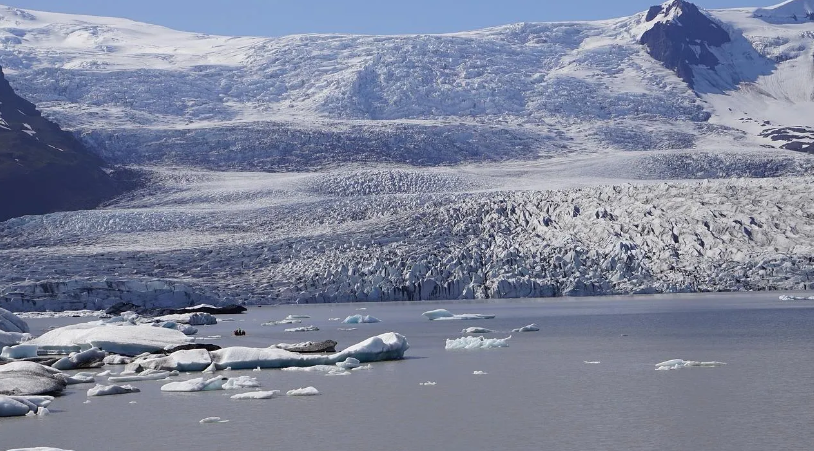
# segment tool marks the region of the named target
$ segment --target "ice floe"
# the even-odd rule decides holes
[[[375,317],[368,315],[364,315],[356,314],[346,317],[342,322],[345,324],[350,324],[373,323],[377,323],[381,321],[381,320]]]
[[[249,392],[236,394],[229,397],[232,399],[244,400],[251,399],[257,400],[266,399],[272,399],[280,394],[280,390],[271,390],[269,391],[259,391]]]
[[[286,332],[304,332],[319,331],[319,328],[316,326],[311,325],[307,326],[293,328],[289,328],[283,330]]]
[[[437,382],[431,381],[425,381],[427,382],[423,382],[419,383],[419,385],[424,386],[433,386],[437,385]]]
[[[530,324],[519,328],[513,329],[512,332],[526,332],[539,331],[540,329],[539,327],[534,324]]]
[[[68,376],[66,382],[67,380],[68,385],[82,384],[89,383],[94,383],[97,375],[91,372],[81,372]]]
[[[473,375],[486,375],[489,373],[482,371],[478,370],[474,370],[476,371],[473,371]]]
[[[95,347],[93,347],[84,351],[72,353],[69,356],[61,358],[52,365],[53,368],[64,371],[69,370],[73,370],[83,368],[97,368],[103,366],[106,353]]]
[[[509,347],[508,341],[511,337],[511,336],[504,338],[486,338],[482,336],[468,336],[455,339],[446,339],[445,350],[474,349]]]
[[[212,325],[217,324],[218,321],[216,317],[209,313],[198,312],[194,313],[186,313],[167,315],[154,318],[155,321],[171,322],[190,325],[192,326],[201,325]]]
[[[0,357],[8,359],[21,359],[28,358],[37,357],[37,352],[38,348],[36,345],[24,344],[9,346],[5,346],[2,348],[2,352],[0,352]]]
[[[312,318],[308,315],[298,314],[291,314],[286,316],[285,320],[309,319]]]
[[[584,364],[600,364],[600,361],[584,361]]]
[[[231,390],[245,388],[254,388],[262,386],[257,379],[253,377],[247,376],[240,376],[235,378],[229,378],[223,385],[223,390]]]
[[[108,379],[109,382],[129,382],[142,381],[163,380],[179,374],[179,372],[175,371],[149,370],[149,369],[137,374],[123,374],[116,376],[110,376]]]
[[[309,385],[309,387],[294,389],[287,391],[286,396],[313,396],[321,394],[315,387]]]
[[[24,416],[31,413],[36,414],[41,413],[46,414],[48,405],[52,402],[54,398],[50,396],[10,396],[0,395],[0,417],[20,416]]]
[[[699,367],[717,367],[725,365],[727,364],[723,362],[713,361],[691,361],[680,359],[673,359],[658,363],[657,363],[655,369],[663,371],[666,370],[672,370],[684,368]]]
[[[147,325],[132,325],[128,323],[108,324],[97,322],[91,322],[57,328],[31,340],[30,344],[36,344],[42,349],[50,350],[71,351],[93,347],[112,353],[129,356],[134,356],[146,352],[153,352],[162,350],[167,347],[178,346],[188,343],[190,339],[182,333],[176,330],[159,327],[151,327]]]
[[[130,385],[105,385],[97,384],[96,386],[88,390],[87,395],[88,397],[97,396],[103,396],[124,394],[133,393],[137,393],[141,391],[139,389]]]
[[[335,363],[337,367],[347,370],[351,370],[357,368],[361,365],[358,359],[351,357],[347,357],[344,361]]]
[[[229,379],[225,377],[214,377],[209,379],[201,378],[197,378],[184,381],[174,382],[163,385],[160,390],[168,392],[190,392],[207,391],[222,390],[225,384]]]
[[[785,301],[797,301],[810,300],[814,300],[814,296],[800,296],[784,295],[780,295],[778,300]]]
[[[224,420],[220,418],[222,417],[208,417],[199,421],[199,423],[203,424],[218,423],[225,423],[230,421],[228,420]]]
[[[491,319],[495,317],[495,315],[466,313],[468,314],[453,314],[445,309],[435,309],[421,314],[430,320],[470,320]]]
[[[205,349],[191,349],[176,351],[168,355],[150,355],[134,359],[126,368],[134,370],[139,367],[147,369],[161,370],[196,371],[202,371],[212,364],[212,360],[209,352]]]
[[[467,334],[478,334],[493,333],[494,331],[490,329],[481,327],[470,327],[462,330],[462,333]]]

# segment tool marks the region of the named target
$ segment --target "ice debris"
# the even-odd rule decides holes
[[[280,394],[280,390],[272,390],[268,391],[259,391],[249,392],[232,395],[229,399],[236,399],[240,400],[253,399],[257,400],[260,399],[271,399],[276,396]]]
[[[689,361],[681,359],[672,359],[667,361],[661,362],[656,364],[656,370],[672,370],[684,368],[699,367],[716,367],[726,365],[724,362],[710,361],[705,362],[699,361]]]
[[[180,373],[177,371],[170,371],[152,370],[148,369],[141,373],[133,374],[123,374],[116,376],[112,376],[108,378],[108,382],[123,382],[144,381],[161,380],[166,379],[171,376],[175,376]]]
[[[800,296],[784,295],[780,295],[778,300],[785,301],[799,301],[810,300],[814,300],[814,296]]]
[[[51,404],[54,398],[51,396],[10,396],[0,395],[0,417],[20,416],[24,416],[30,413],[38,414],[39,409],[44,409]]]
[[[286,332],[304,332],[319,331],[319,328],[316,326],[311,325],[307,326],[293,328],[289,328],[283,330]]]
[[[435,309],[421,314],[430,320],[468,320],[491,319],[495,317],[495,315],[481,314],[453,314],[445,309]]]
[[[381,321],[377,318],[369,315],[364,315],[357,314],[346,317],[342,322],[345,324],[351,324],[372,323],[377,323]]]
[[[419,385],[424,386],[433,386],[437,385],[437,382],[431,381],[425,381],[427,382],[423,382],[419,383]]]
[[[600,361],[584,361],[585,364],[600,364]]]
[[[508,341],[511,337],[511,336],[504,338],[486,338],[482,336],[468,336],[455,339],[446,339],[445,350],[474,349],[480,349],[506,347],[509,346]]]
[[[474,370],[476,371],[473,371],[473,375],[486,375],[489,373],[482,371],[478,370]]]
[[[462,330],[462,333],[467,334],[480,334],[491,333],[495,332],[493,330],[481,327],[470,327]]]
[[[353,368],[358,368],[360,366],[360,362],[357,358],[349,357],[344,360],[344,361],[336,363],[336,366],[343,369],[348,370],[355,369]]]
[[[294,389],[287,391],[286,396],[313,396],[321,394],[315,387],[309,385],[309,387]]]
[[[208,417],[199,421],[199,423],[203,424],[216,423],[225,423],[230,421],[228,420],[224,420],[220,418],[222,417]]]
[[[530,324],[519,328],[513,329],[512,332],[526,332],[539,331],[540,329],[539,327],[534,324]]]
[[[5,346],[2,348],[2,352],[0,352],[0,357],[8,359],[21,359],[37,357],[38,346],[29,344],[18,344],[20,345],[9,346]]]
[[[88,390],[87,396],[100,396],[115,395],[133,393],[137,393],[141,391],[139,389],[130,385],[105,385],[97,384],[96,386]]]

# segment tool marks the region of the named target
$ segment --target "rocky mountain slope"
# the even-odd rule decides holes
[[[62,131],[57,125],[43,117],[33,104],[16,95],[0,72],[0,221],[13,217],[29,214],[41,214],[62,210],[93,208],[119,192],[116,184],[102,168],[104,163],[98,156],[89,152],[72,134]]]

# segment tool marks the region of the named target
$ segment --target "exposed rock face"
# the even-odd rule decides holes
[[[814,127],[802,126],[792,127],[769,128],[761,132],[760,136],[769,138],[775,142],[785,142],[780,147],[785,149],[807,153],[814,154]]]
[[[712,69],[719,64],[719,60],[711,50],[712,47],[719,47],[731,41],[728,32],[698,9],[694,4],[681,0],[671,0],[659,6],[652,6],[644,19],[651,27],[641,35],[639,42],[647,47],[648,53],[657,60],[662,62],[666,67],[675,71],[679,77],[692,87],[694,83],[692,66],[702,65]]]
[[[0,194],[0,221],[19,216],[66,210],[87,209],[96,207],[103,201],[119,193],[119,189],[111,176],[102,169],[104,162],[89,151],[69,133],[62,131],[59,126],[42,117],[33,104],[16,95],[0,69]]]

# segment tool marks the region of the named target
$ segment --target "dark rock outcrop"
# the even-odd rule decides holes
[[[169,355],[175,352],[185,350],[204,349],[210,352],[215,351],[221,349],[221,347],[217,345],[204,343],[190,343],[166,349],[162,353],[166,355]]]
[[[72,134],[61,130],[59,126],[43,117],[33,104],[15,94],[0,68],[0,221],[24,215],[93,208],[121,192],[115,180],[103,169],[104,162],[85,148]]]
[[[694,4],[681,0],[674,1],[650,8],[645,18],[646,22],[651,23],[650,28],[642,34],[639,42],[647,48],[648,53],[674,72],[692,88],[694,84],[692,66],[705,66],[712,69],[719,64],[719,59],[710,51],[711,47],[719,47],[731,41],[729,33],[697,8]]]

